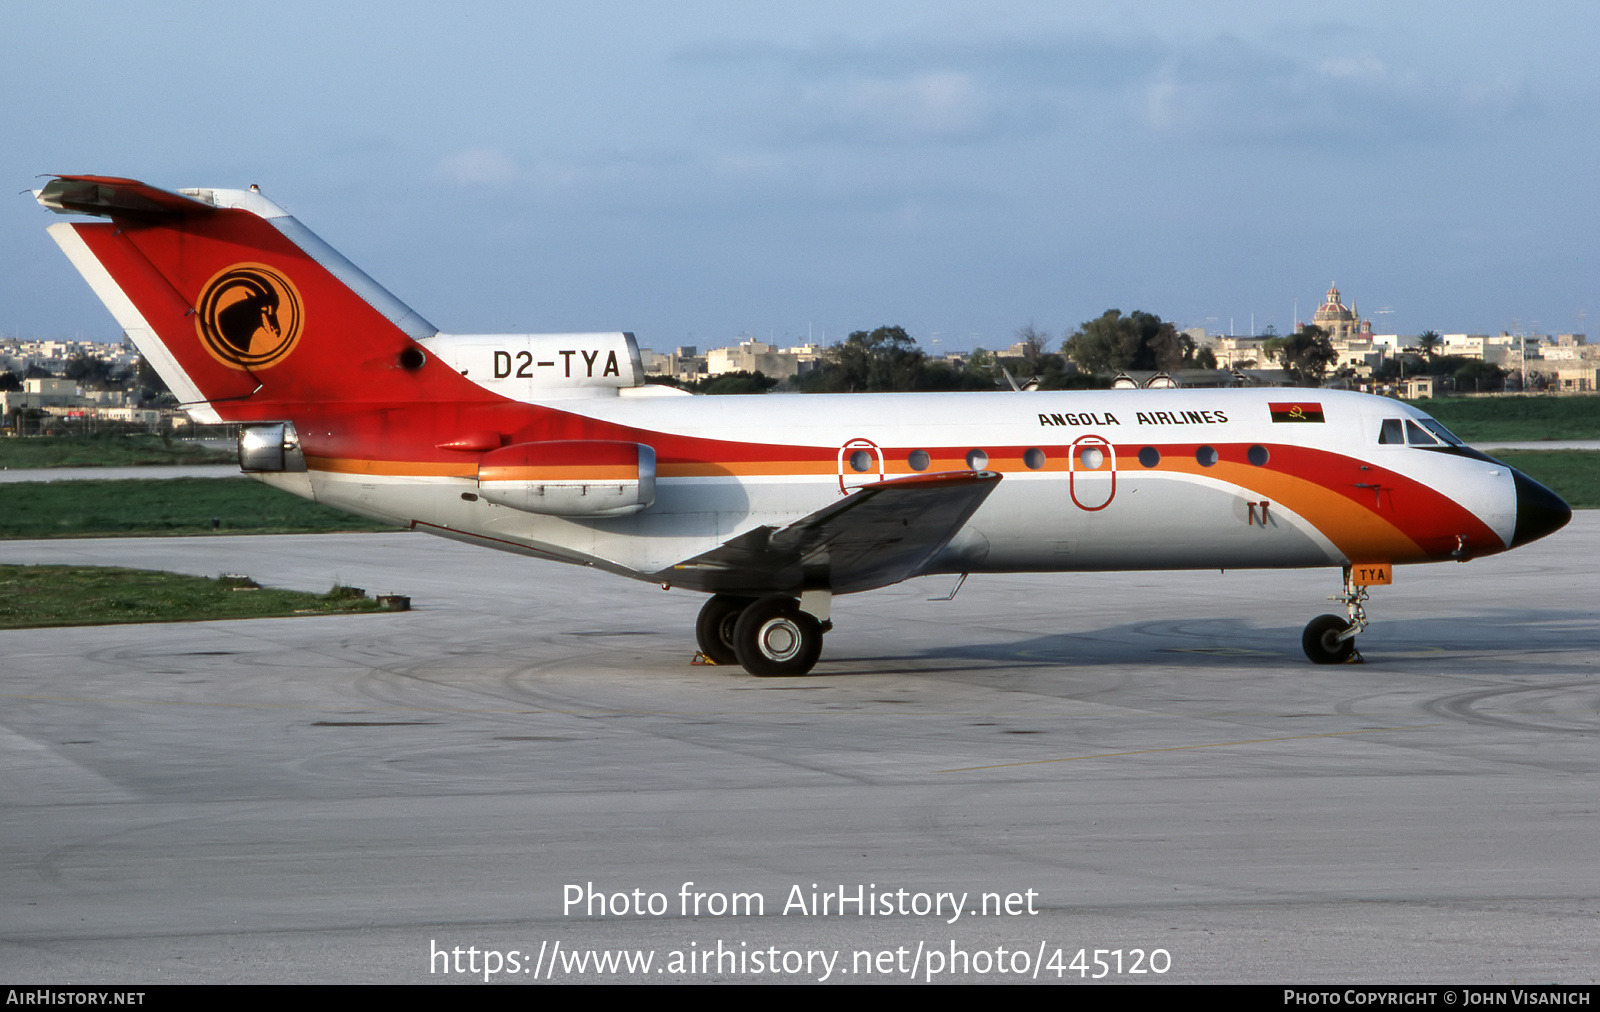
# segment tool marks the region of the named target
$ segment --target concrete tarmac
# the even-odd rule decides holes
[[[1464,564],[1400,568],[1394,586],[1374,590],[1362,665],[1313,667],[1299,653],[1300,630],[1337,588],[1337,571],[1092,574],[972,578],[953,602],[934,602],[954,581],[924,580],[837,601],[822,661],[810,678],[754,679],[735,668],[690,666],[698,596],[407,534],[6,542],[0,562],[80,562],[250,576],[319,592],[338,582],[412,595],[417,610],[400,614],[0,632],[0,977],[16,983],[427,982],[506,981],[903,981],[908,979],[1076,981],[1101,948],[1108,981],[1593,983],[1600,972],[1599,613],[1592,569],[1600,553],[1600,512],[1580,512],[1566,530],[1517,552]],[[649,954],[650,969],[577,972],[589,949]],[[736,892],[764,913],[725,910]]]

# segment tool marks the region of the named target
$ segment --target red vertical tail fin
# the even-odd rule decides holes
[[[60,212],[110,218],[108,223],[57,223],[49,231],[144,356],[197,418],[212,421],[268,417],[292,403],[343,401],[412,401],[428,398],[423,355],[416,342],[438,331],[256,190],[190,190],[174,193],[116,177],[60,176],[35,194],[42,205]]]

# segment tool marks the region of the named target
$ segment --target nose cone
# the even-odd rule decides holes
[[[1511,546],[1515,548],[1543,537],[1565,526],[1571,520],[1571,509],[1562,499],[1549,489],[1515,469],[1511,469],[1515,485],[1517,501],[1516,524]]]

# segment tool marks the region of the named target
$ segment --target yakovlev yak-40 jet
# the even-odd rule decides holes
[[[1352,660],[1370,584],[1389,584],[1396,564],[1469,560],[1514,548],[1563,527],[1571,511],[1557,495],[1513,469],[1471,449],[1423,412],[1386,398],[1324,390],[1266,389],[705,397],[647,384],[633,334],[463,334],[442,333],[253,188],[165,191],[121,177],[57,176],[35,196],[54,211],[111,220],[53,225],[49,231],[144,356],[197,421],[237,423],[240,468],[267,483],[343,510],[466,542],[709,594],[696,626],[704,657],[761,675],[805,674],[818,661],[834,595],[870,590],[922,575],[1044,571],[1342,567],[1345,614],[1315,617],[1302,635],[1305,653],[1318,664]]]

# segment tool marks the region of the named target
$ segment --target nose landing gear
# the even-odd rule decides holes
[[[1302,637],[1302,647],[1308,658],[1315,664],[1363,663],[1363,659],[1355,646],[1355,638],[1368,624],[1363,603],[1369,599],[1367,585],[1356,583],[1352,565],[1343,568],[1344,585],[1342,593],[1329,599],[1344,603],[1348,618],[1330,614],[1320,615],[1307,624]]]

